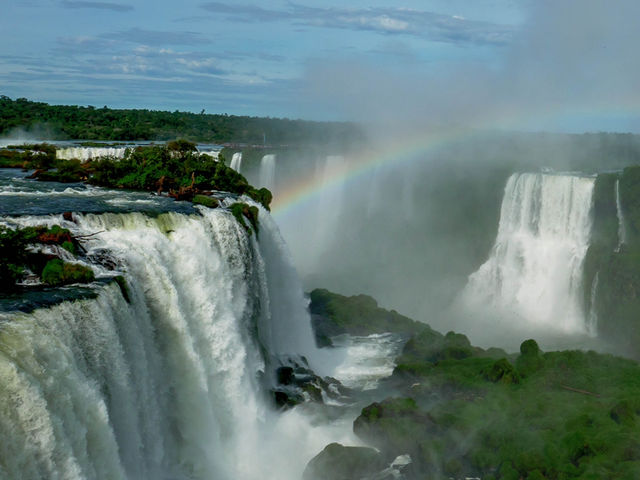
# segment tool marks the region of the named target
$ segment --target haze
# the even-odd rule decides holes
[[[193,111],[316,119],[379,120],[382,124],[406,119],[423,124],[437,123],[531,130],[594,131],[639,131],[638,96],[634,93],[640,74],[635,50],[639,34],[635,24],[640,6],[631,0],[612,3],[599,0],[537,1],[490,0],[480,1],[355,1],[350,3],[309,1],[268,3],[136,1],[5,0],[0,25],[4,39],[0,47],[0,82],[3,94],[55,103]]]

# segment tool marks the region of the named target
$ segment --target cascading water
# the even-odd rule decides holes
[[[61,159],[77,159],[85,162],[100,157],[123,158],[126,152],[127,148],[123,147],[69,147],[56,150],[56,158]]]
[[[199,216],[168,212],[154,217],[141,213],[76,215],[76,223],[66,222],[60,216],[15,218],[10,221],[25,225],[37,223],[61,223],[87,236],[83,242],[90,260],[109,258],[125,275],[131,303],[127,303],[115,282],[98,288],[97,298],[66,302],[30,313],[4,313],[0,325],[0,373],[4,383],[0,391],[0,478],[59,479],[223,479],[296,478],[308,460],[330,441],[345,441],[344,435],[330,436],[325,432],[312,436],[313,429],[295,412],[277,415],[266,406],[263,384],[269,384],[268,363],[289,353],[305,354],[312,362],[315,350],[304,297],[276,226],[265,211],[260,211],[260,242],[246,232],[228,211],[201,208]],[[285,451],[296,446],[299,458],[288,462]]]
[[[230,167],[231,168],[236,171],[236,172],[241,173],[242,156],[242,152],[237,152],[232,155],[232,156]]]
[[[268,154],[263,156],[260,163],[259,184],[260,187],[265,187],[273,191],[275,184],[275,177],[276,159],[276,155],[272,154]]]
[[[618,244],[615,252],[620,252],[621,248],[626,242],[626,229],[625,220],[621,203],[619,188],[619,179],[617,179],[615,185],[616,207],[618,223]]]
[[[347,168],[346,160],[343,156],[337,155],[329,155],[324,160],[320,175],[322,179],[322,183],[320,189],[321,193],[318,198],[315,207],[315,213],[313,220],[314,235],[309,239],[312,244],[309,249],[310,257],[316,256],[310,260],[317,261],[325,253],[325,249],[330,239],[334,237],[343,208],[344,196],[344,182],[335,182],[335,178],[341,178]]]
[[[590,292],[590,303],[588,316],[587,321],[587,329],[590,334],[597,335],[597,324],[598,318],[596,302],[598,290],[599,280],[599,272],[596,272],[592,281]]]
[[[586,321],[582,306],[582,281],[583,261],[589,244],[591,224],[590,212],[594,178],[576,176],[525,173],[512,175],[507,183],[502,204],[498,234],[490,257],[469,279],[461,298],[466,307],[478,310],[490,305],[511,321],[533,326],[550,328],[568,332],[586,332]]]

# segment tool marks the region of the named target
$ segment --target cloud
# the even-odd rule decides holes
[[[636,24],[640,14],[640,3],[634,0],[620,0],[614,9],[607,0],[566,0],[562,2],[542,0],[530,3],[525,21],[508,46],[498,50],[499,54],[489,62],[454,62],[423,65],[423,70],[407,69],[406,63],[387,64],[384,70],[379,68],[379,62],[353,59],[335,61],[325,60],[310,63],[306,72],[307,98],[314,97],[316,107],[331,111],[336,115],[367,122],[377,119],[384,130],[396,125],[400,132],[412,128],[422,131],[431,127],[451,126],[477,128],[496,128],[530,130],[564,130],[575,131],[612,129],[606,119],[631,118],[625,125],[617,124],[616,129],[635,132],[640,126],[640,97],[637,92],[640,81],[640,65],[637,60],[637,46],[640,42],[640,32]]]
[[[289,3],[284,10],[269,10],[255,5],[236,5],[219,2],[206,2],[200,7],[214,14],[222,14],[235,21],[246,22],[286,21],[299,25],[326,28],[346,29],[360,31],[369,31],[384,34],[404,34],[423,38],[428,40],[455,44],[500,45],[509,44],[515,29],[511,26],[485,22],[468,20],[459,16],[453,16],[415,9],[383,7],[361,8],[318,8]]]
[[[114,38],[123,41],[145,45],[161,46],[164,45],[199,45],[213,43],[208,39],[204,37],[199,33],[184,31],[165,31],[147,30],[136,27],[128,30],[112,33],[103,34],[99,37],[109,39]]]
[[[64,8],[75,9],[80,9],[84,8],[89,9],[94,9],[109,10],[117,12],[126,12],[135,10],[133,6],[118,3],[104,2],[84,1],[64,0],[60,2]]]

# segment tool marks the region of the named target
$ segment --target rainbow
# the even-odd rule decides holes
[[[480,134],[480,131],[473,129],[452,129],[445,131],[425,134],[403,141],[394,141],[387,144],[380,150],[364,152],[354,157],[350,156],[348,161],[343,165],[334,167],[322,177],[312,176],[290,184],[284,189],[277,192],[273,199],[272,212],[276,218],[282,219],[298,210],[319,196],[322,192],[333,189],[340,185],[353,183],[364,177],[368,173],[376,169],[400,165],[411,162],[421,160],[425,157],[418,154],[432,152],[455,142],[472,138]]]

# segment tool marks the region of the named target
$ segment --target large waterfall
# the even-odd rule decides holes
[[[301,427],[298,412],[276,415],[266,405],[266,391],[273,369],[268,366],[287,353],[306,354],[312,363],[315,351],[305,300],[275,224],[264,210],[260,211],[260,241],[249,235],[228,211],[200,209],[199,215],[164,213],[153,217],[140,213],[114,213],[76,215],[76,224],[63,221],[61,216],[18,217],[19,224],[60,223],[86,236],[82,244],[101,275],[113,274],[111,268],[124,273],[128,287],[130,304],[114,282],[97,287],[97,298],[63,302],[57,306],[28,313],[0,313],[0,463],[0,479],[111,479],[152,480],[289,478],[301,472],[305,462],[330,440],[323,434],[314,435],[312,426]],[[294,460],[287,455],[294,447],[298,453]]]
[[[586,331],[585,315],[583,311],[582,279],[583,261],[589,244],[591,224],[590,212],[594,178],[577,176],[525,173],[512,175],[507,183],[502,204],[498,234],[489,259],[470,277],[461,299],[469,306],[478,310],[490,305],[502,312],[510,321],[569,332]]]

